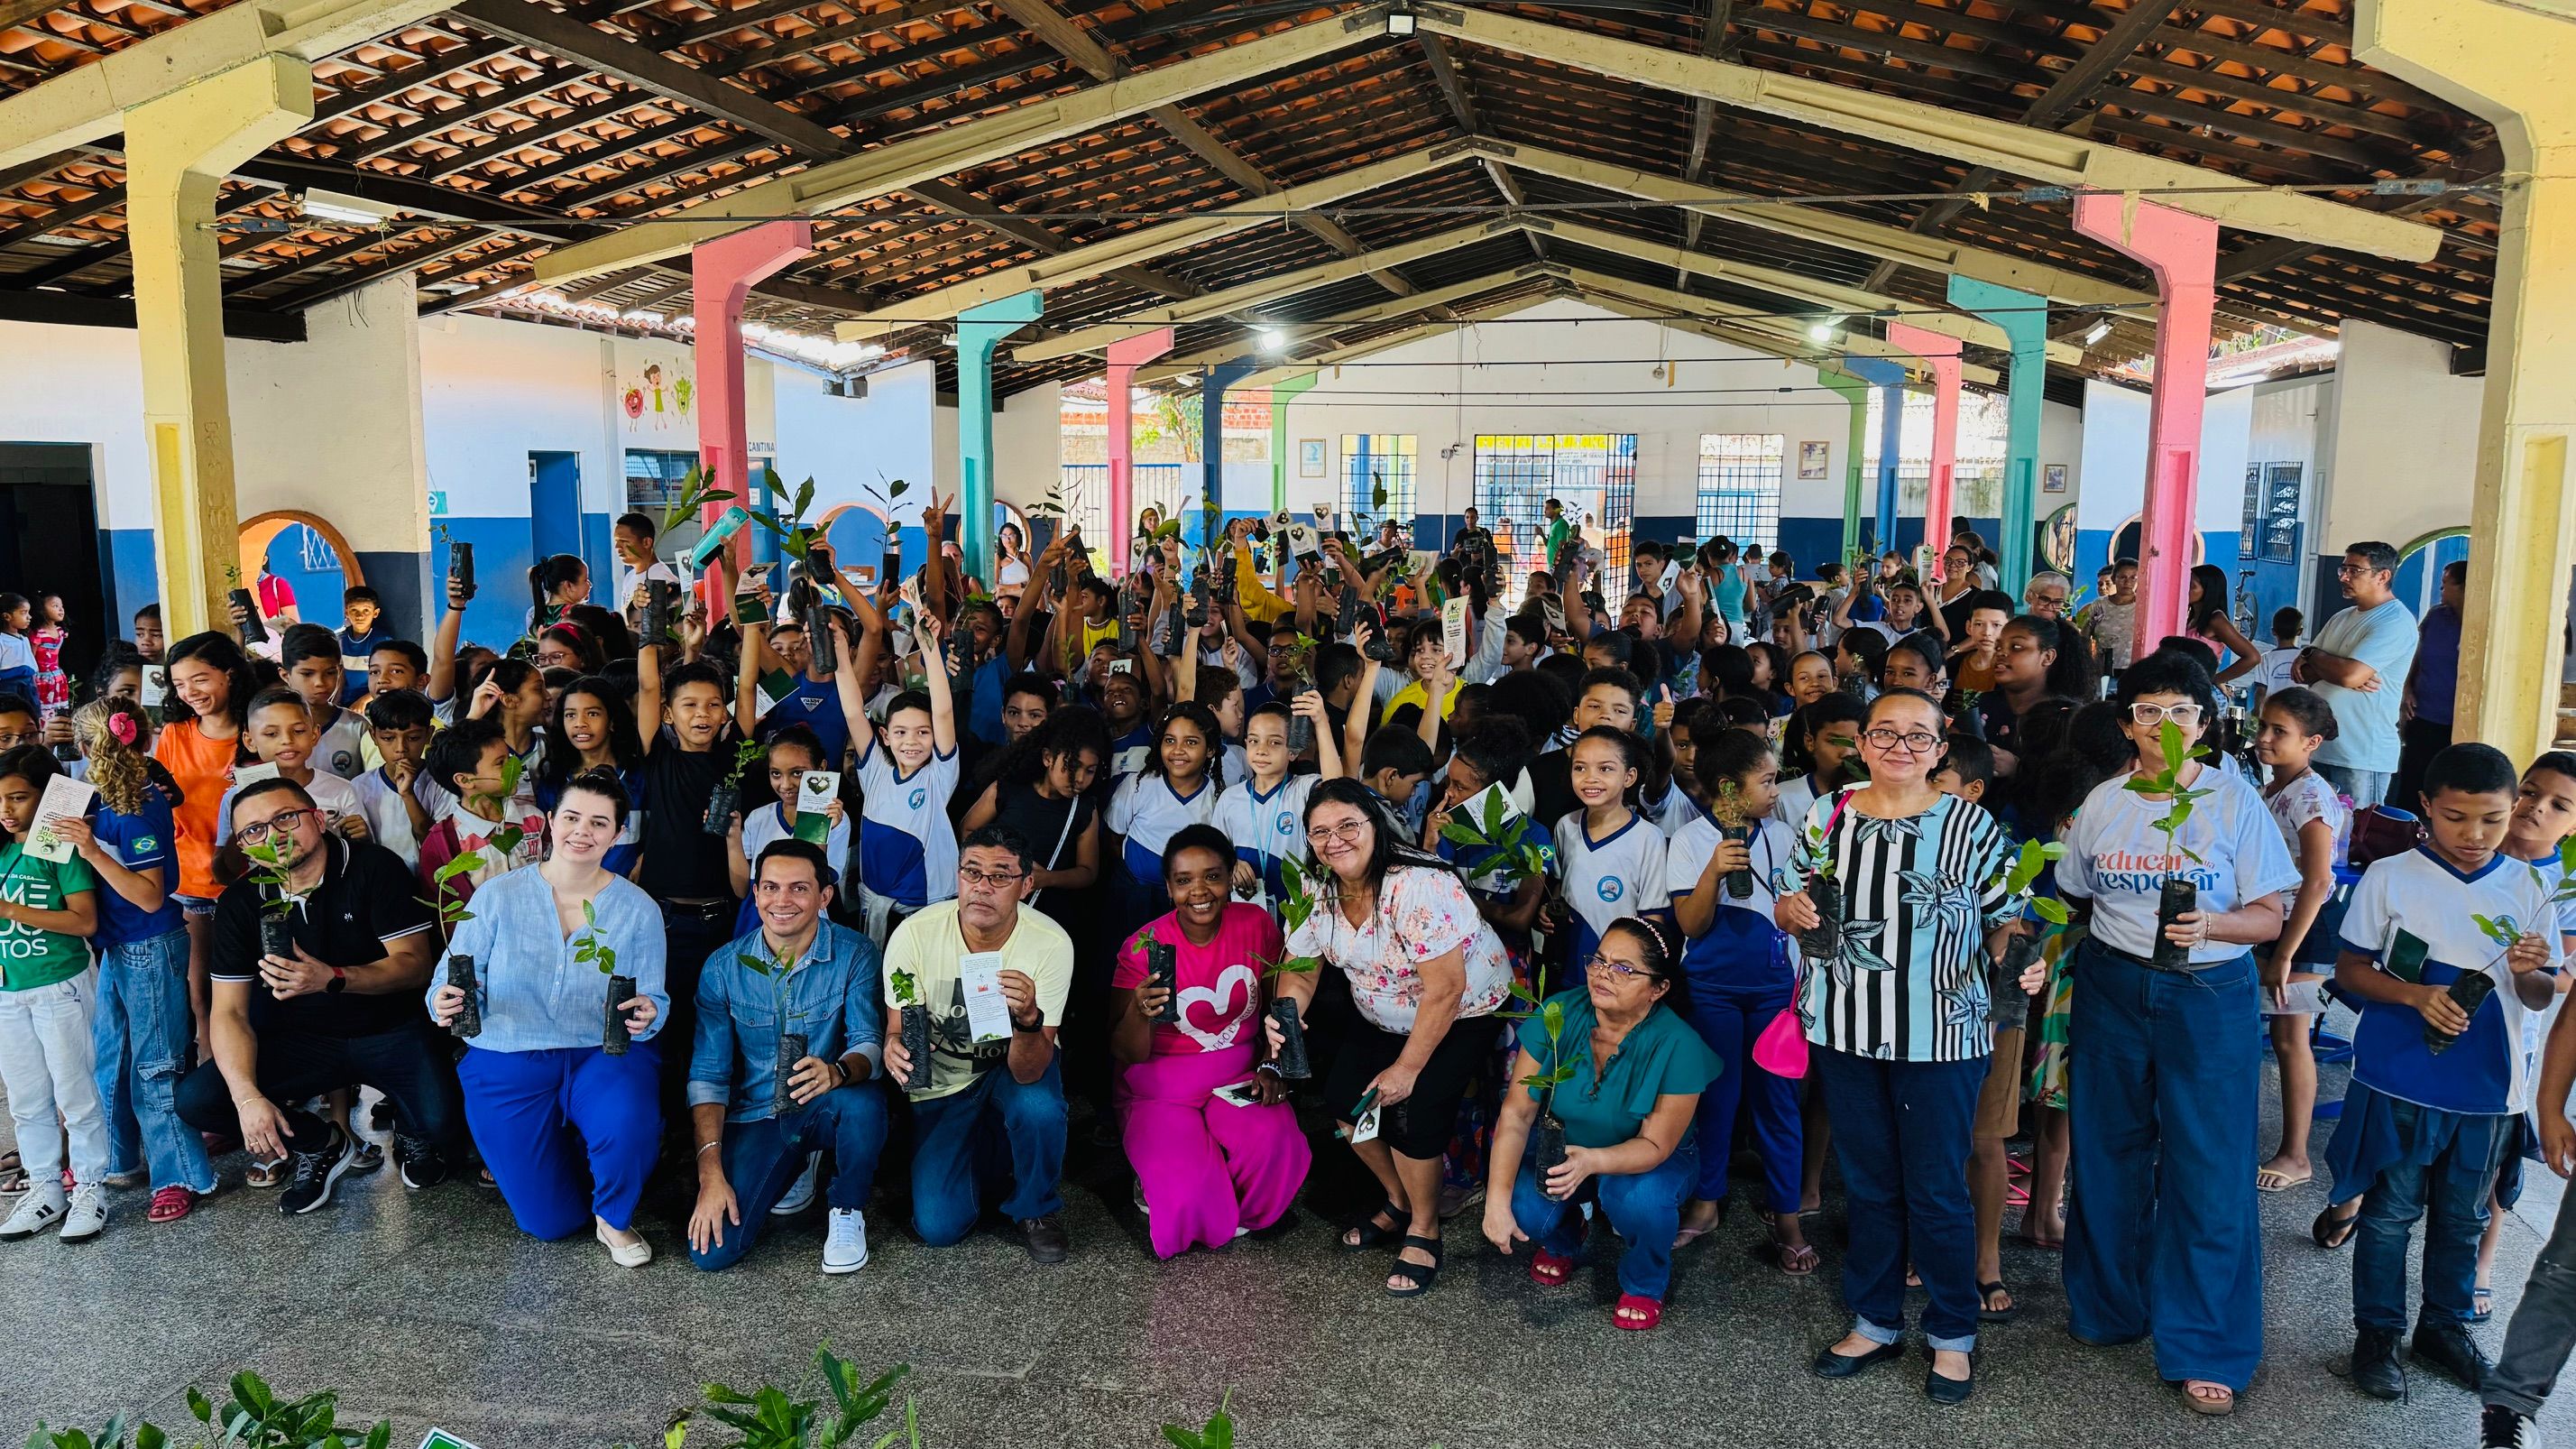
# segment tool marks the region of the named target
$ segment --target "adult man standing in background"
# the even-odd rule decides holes
[[[2397,551],[2386,542],[2366,541],[2349,546],[2336,573],[2343,592],[2355,605],[2330,617],[2293,667],[2293,678],[2321,695],[2334,713],[2339,733],[2317,750],[2311,760],[2319,773],[2357,808],[2385,802],[2401,755],[2398,725],[2400,699],[2418,648],[2417,619],[2392,593]],[[2392,803],[2411,812],[2416,800],[2401,797]]]

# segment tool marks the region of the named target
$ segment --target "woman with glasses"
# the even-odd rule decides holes
[[[1390,1296],[1415,1297],[1431,1289],[1443,1257],[1438,1202],[1443,1162],[1463,1098],[1493,1049],[1496,1012],[1508,998],[1512,976],[1503,946],[1481,915],[1460,877],[1439,858],[1404,844],[1374,794],[1357,780],[1332,779],[1315,786],[1304,815],[1315,900],[1286,943],[1292,957],[1314,957],[1345,973],[1360,1020],[1331,1063],[1325,1089],[1327,1105],[1347,1123],[1354,1150],[1385,1190],[1386,1204],[1339,1239],[1345,1250],[1364,1251],[1397,1240],[1399,1251],[1385,1287]],[[1277,990],[1305,1018],[1317,990],[1317,975],[1308,971],[1281,973]],[[1275,1053],[1281,1039],[1275,1019],[1266,1026]]]
[[[1583,984],[1549,998],[1541,1012],[1521,1021],[1512,1078],[1525,1087],[1507,1093],[1495,1131],[1494,1162],[1517,1165],[1507,1194],[1498,1182],[1485,1199],[1484,1233],[1508,1257],[1517,1243],[1531,1243],[1529,1276],[1542,1286],[1568,1282],[1591,1225],[1577,1207],[1590,1203],[1626,1244],[1616,1267],[1621,1292],[1612,1315],[1615,1328],[1641,1332],[1658,1326],[1683,1205],[1697,1185],[1700,1150],[1692,1127],[1702,1093],[1721,1071],[1718,1059],[1670,1005],[1680,933],[1668,924],[1629,916],[1613,922],[1588,960]],[[1529,1148],[1542,1105],[1565,1127],[1565,1160],[1542,1175]]]
[[[2201,1414],[2228,1414],[2259,1364],[2262,1328],[2261,1257],[2253,1176],[2260,1085],[2257,974],[2250,947],[2275,940],[2284,923],[2283,895],[2302,883],[2268,807],[2252,786],[2198,761],[2185,762],[2173,783],[2194,795],[2178,830],[2165,834],[2180,797],[2139,788],[2164,772],[2167,725],[2188,745],[2199,739],[2219,708],[2209,674],[2188,657],[2158,651],[2123,670],[2116,699],[2134,748],[2137,774],[2097,786],[2076,811],[2055,876],[2061,894],[2091,901],[2090,935],[2074,958],[2069,1097],[2077,1194],[2071,1195],[2064,1266],[2072,1333],[2081,1341],[2113,1346],[2153,1335],[2158,1372]],[[2159,927],[2163,885],[2176,877],[2195,887],[2196,908]],[[2188,950],[2181,964],[2152,965],[2159,940]]]
[[[1972,1355],[1983,1302],[1976,1283],[1974,1216],[1965,1176],[1975,1111],[1991,1061],[1990,963],[1999,959],[2017,910],[2003,880],[2011,844],[1993,815],[1931,783],[1944,758],[1943,717],[1938,702],[1916,690],[1893,689],[1876,699],[1859,735],[1867,782],[1818,798],[1806,813],[1773,915],[1783,930],[1808,933],[1823,922],[1811,883],[1827,875],[1838,885],[1837,949],[1820,960],[1811,952],[1799,1006],[1812,1050],[1810,1073],[1823,1093],[1849,1200],[1851,1248],[1844,1263],[1843,1297],[1855,1317],[1851,1331],[1817,1355],[1812,1368],[1819,1377],[1845,1379],[1901,1354],[1908,1255],[1931,1299],[1922,1320],[1932,1359],[1924,1391],[1937,1404],[1961,1403],[1973,1389]],[[2043,976],[2035,966],[2020,982],[1994,983],[2003,990],[2034,990]]]
[[[458,1064],[468,1127],[516,1221],[527,1234],[547,1241],[571,1236],[587,1220],[615,1264],[635,1268],[651,1261],[652,1249],[632,1222],[660,1144],[657,1028],[667,1016],[664,933],[658,906],[640,887],[605,870],[603,860],[619,839],[631,805],[613,770],[597,769],[574,776],[564,787],[548,820],[552,849],[545,861],[486,881],[431,979],[427,1006],[439,1026],[453,1030],[468,1005],[466,989],[450,983],[449,962],[474,959],[479,1027]],[[632,978],[636,993],[621,1011],[632,1046],[614,1055],[603,1046],[610,975]]]

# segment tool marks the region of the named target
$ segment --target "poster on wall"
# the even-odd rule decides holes
[[[1323,438],[1307,438],[1299,441],[1299,477],[1304,478],[1320,478],[1324,476],[1326,467],[1326,444]]]
[[[2053,463],[2044,466],[2042,473],[2042,492],[2052,494],[2064,494],[2068,487],[2068,465],[2061,463]]]
[[[2043,526],[2042,554],[2049,568],[2071,575],[2075,566],[2077,536],[2075,504],[2069,503],[2061,506],[2050,515]]]
[[[617,350],[612,404],[628,443],[657,439],[666,446],[673,438],[685,443],[696,434],[694,365],[685,351],[621,343]]]
[[[1797,477],[1801,481],[1819,481],[1827,479],[1829,462],[1829,444],[1824,441],[1802,441],[1799,446],[1799,456]]]

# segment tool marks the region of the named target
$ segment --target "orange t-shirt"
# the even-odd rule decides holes
[[[219,893],[213,873],[219,806],[230,784],[237,741],[208,739],[195,721],[164,725],[155,738],[153,754],[184,791],[185,800],[174,812],[177,855],[180,867],[178,893],[210,900]]]

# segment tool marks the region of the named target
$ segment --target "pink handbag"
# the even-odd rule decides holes
[[[1802,1020],[1794,1007],[1780,1011],[1758,1035],[1751,1050],[1751,1058],[1756,1066],[1776,1077],[1793,1080],[1803,1078],[1809,1068],[1809,1045]]]

